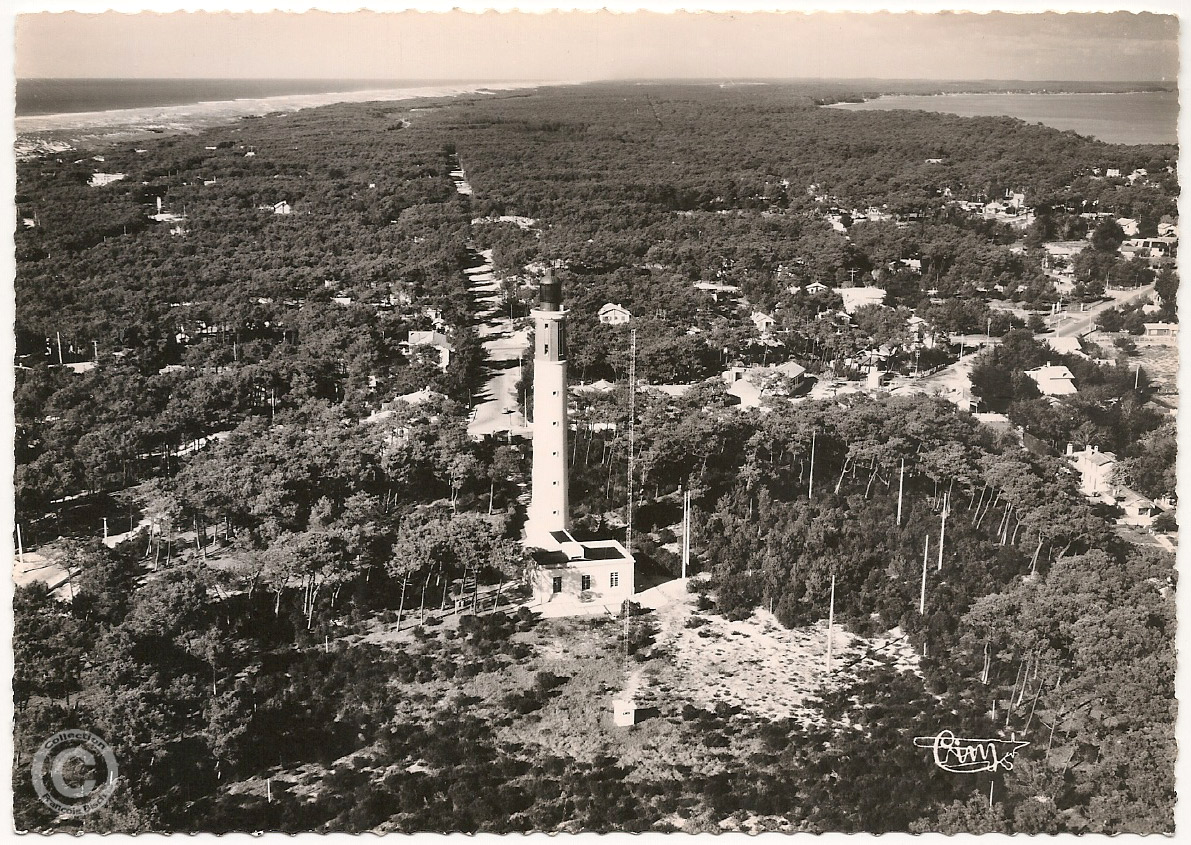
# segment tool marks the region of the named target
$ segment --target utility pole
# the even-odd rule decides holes
[[[937,570],[941,571],[943,564],[943,560],[945,533],[945,527],[949,509],[949,493],[944,493],[943,507],[941,517],[941,524]]]
[[[815,454],[816,432],[813,430],[810,457],[810,465],[808,485],[808,501],[813,501],[813,487],[814,465]]]
[[[18,548],[18,560],[21,566],[24,567],[23,547],[23,543],[20,524],[18,522],[15,527],[16,529],[16,536]]]
[[[929,558],[929,533],[926,538],[924,550],[923,569],[922,574],[920,598],[920,615],[924,614],[926,591],[927,573]]]
[[[64,363],[62,347],[61,336],[60,331],[56,332],[59,363],[61,367]]]
[[[682,556],[682,562],[681,577],[685,579],[687,575],[690,556],[691,507],[691,494],[689,490],[684,490],[683,531]]]
[[[904,456],[901,460],[899,479],[898,506],[897,507],[897,526],[900,527],[902,523],[902,515],[903,495],[904,483],[905,461]]]
[[[92,341],[94,353],[94,360],[98,363],[98,343],[97,339]]]
[[[628,490],[627,505],[626,534],[625,546],[628,553],[632,555],[635,460],[635,402],[636,380],[636,353],[637,349],[636,328],[630,330],[629,392],[629,427],[627,473]]]
[[[833,636],[834,612],[835,574],[833,571],[832,576],[830,590],[829,619],[827,642],[826,668],[829,673],[831,671]]]

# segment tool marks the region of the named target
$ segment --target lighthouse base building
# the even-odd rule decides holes
[[[578,541],[571,533],[568,487],[567,444],[569,433],[567,406],[566,310],[562,308],[561,286],[548,272],[539,289],[539,306],[532,311],[535,327],[533,410],[532,486],[524,537],[535,563],[529,575],[535,601],[545,615],[555,616],[591,613],[619,612],[621,603],[635,592],[635,560],[617,540]]]
[[[618,540],[577,541],[566,531],[558,531],[551,548],[537,547],[533,554],[535,562],[531,572],[531,584],[536,602],[547,615],[576,615],[586,613],[619,613],[622,602],[634,594],[635,561]]]

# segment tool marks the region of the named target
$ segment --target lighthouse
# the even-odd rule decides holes
[[[571,526],[569,511],[567,451],[568,428],[567,405],[566,311],[562,306],[561,285],[548,270],[539,288],[539,305],[531,312],[535,326],[533,417],[532,484],[526,531],[527,541],[533,545],[546,548],[552,539],[551,532],[568,530]]]
[[[568,398],[566,321],[561,285],[548,270],[539,287],[539,305],[531,312],[535,328],[534,356],[531,491],[524,537],[535,561],[530,578],[535,598],[548,616],[619,612],[621,602],[635,592],[635,560],[617,539],[577,541],[572,533],[568,477]]]

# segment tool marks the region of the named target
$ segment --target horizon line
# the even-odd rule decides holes
[[[755,76],[608,77],[577,80],[573,78],[545,79],[530,77],[413,77],[355,76],[27,76],[14,78],[18,82],[45,81],[253,81],[297,82],[328,81],[448,83],[467,82],[532,82],[563,84],[615,83],[622,82],[728,82],[737,81],[782,82],[988,82],[1112,84],[1137,84],[1177,86],[1178,80],[1154,79],[1025,78],[1015,77],[960,77],[866,76]]]

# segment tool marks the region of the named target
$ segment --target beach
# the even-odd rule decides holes
[[[64,149],[130,141],[155,135],[185,133],[228,123],[240,118],[271,113],[288,112],[340,103],[397,101],[453,97],[471,94],[488,94],[562,84],[557,82],[524,81],[518,82],[441,84],[437,85],[304,94],[198,102],[192,104],[20,116],[15,118],[15,148],[18,159]]]

